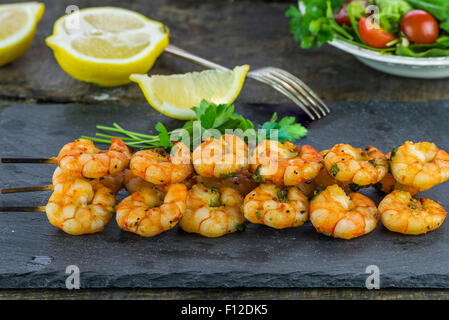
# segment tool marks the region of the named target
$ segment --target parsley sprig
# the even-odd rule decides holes
[[[229,105],[223,104],[217,105],[202,99],[199,107],[195,107],[191,110],[195,112],[197,120],[191,120],[186,122],[183,127],[190,135],[191,148],[201,143],[201,141],[194,141],[194,138],[200,139],[203,134],[206,130],[214,129],[218,130],[221,134],[225,133],[226,129],[230,129],[234,130],[241,129],[243,132],[250,129],[250,133],[255,134],[254,125],[250,120],[246,119],[241,115],[234,112],[235,108],[233,104]],[[201,136],[193,134],[195,129],[200,130],[201,132]]]
[[[278,130],[278,140],[282,142],[299,140],[307,135],[308,130],[299,123],[295,123],[296,121],[295,117],[291,117],[287,116],[282,118],[278,123],[277,121],[278,117],[276,112],[275,112],[269,122],[265,122],[261,128],[266,130],[266,137],[268,140],[271,136],[270,131],[274,129]]]
[[[181,142],[183,129],[188,132],[190,141],[190,146],[192,149],[202,141],[194,141],[194,137],[199,140],[208,129],[216,129],[223,135],[227,129],[234,130],[240,129],[242,132],[246,132],[247,136],[254,135],[259,139],[272,139],[270,130],[277,129],[278,141],[283,142],[287,140],[292,141],[298,140],[306,136],[308,130],[298,123],[296,123],[295,117],[287,116],[278,121],[278,116],[276,112],[273,115],[270,120],[264,123],[261,128],[266,130],[265,136],[259,136],[252,122],[236,112],[234,105],[216,104],[203,100],[198,107],[191,109],[195,112],[197,120],[192,120],[185,122],[182,128],[168,131],[164,125],[160,122],[156,124],[155,128],[158,133],[157,135],[153,135],[130,131],[123,128],[115,122],[112,127],[99,125],[95,127],[99,130],[116,134],[107,134],[100,132],[96,133],[96,137],[81,136],[82,138],[91,140],[95,142],[110,144],[110,138],[121,138],[128,146],[140,149],[169,148],[174,145],[170,137],[178,135]],[[193,133],[201,131],[201,135]]]
[[[98,138],[95,137],[83,136],[81,138],[87,139],[96,142],[109,144],[111,143],[110,138],[119,138],[123,140],[128,146],[141,149],[168,148],[172,146],[172,142],[170,140],[170,134],[177,132],[180,129],[174,130],[169,132],[162,123],[158,122],[155,127],[155,128],[159,135],[153,135],[145,134],[137,132],[130,131],[123,128],[116,123],[113,123],[113,127],[98,125],[95,127],[99,130],[117,133],[122,135],[115,135],[105,134],[100,132],[95,134]]]

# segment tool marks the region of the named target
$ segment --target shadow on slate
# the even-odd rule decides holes
[[[0,288],[32,288],[65,287],[67,265],[77,265],[81,272],[81,286],[85,288],[128,287],[365,287],[367,265],[377,265],[381,270],[381,287],[410,287],[449,288],[449,260],[448,221],[439,229],[424,236],[404,236],[390,232],[380,225],[370,234],[350,241],[336,240],[316,233],[310,223],[296,229],[276,230],[258,225],[248,224],[245,232],[236,233],[217,239],[209,239],[183,232],[179,227],[154,238],[144,238],[121,231],[113,221],[99,234],[76,237],[68,235],[50,225],[43,213],[0,213]],[[449,101],[424,103],[330,103],[331,113],[328,117],[311,123],[292,105],[237,105],[237,111],[259,124],[268,120],[273,112],[298,116],[309,129],[308,137],[301,141],[321,150],[342,142],[361,147],[371,144],[386,152],[408,140],[417,141],[434,141],[441,148],[449,150]],[[181,122],[166,118],[145,105],[106,106],[102,105],[45,105],[7,104],[0,107],[0,157],[36,157],[56,155],[62,145],[82,135],[94,135],[96,124],[109,125],[115,122],[134,131],[153,132],[156,121],[163,121],[170,129],[179,126]],[[0,187],[26,186],[50,183],[54,165],[24,164],[1,164],[0,169]],[[46,203],[50,192],[0,195],[0,206],[42,205]],[[422,194],[436,200],[449,209],[449,184],[444,184]],[[371,189],[364,192],[378,203],[381,196]]]

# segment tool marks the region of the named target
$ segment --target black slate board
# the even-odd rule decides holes
[[[372,233],[350,241],[336,240],[316,233],[310,223],[295,229],[275,230],[262,226],[248,224],[246,231],[215,239],[209,239],[185,233],[178,227],[155,238],[143,238],[120,230],[113,221],[100,234],[77,237],[68,235],[50,225],[43,213],[8,213],[0,215],[0,288],[32,288],[65,287],[65,270],[68,265],[77,265],[81,271],[81,286],[85,288],[126,287],[365,287],[367,265],[377,265],[380,269],[382,287],[449,288],[449,226],[448,221],[439,229],[425,236],[405,236],[389,232],[381,225]],[[442,148],[449,150],[449,101],[423,103],[331,103],[332,115],[310,124],[293,105],[236,105],[239,112],[252,118],[257,125],[266,121],[274,111],[298,116],[309,127],[309,136],[301,142],[308,143],[320,150],[341,142],[361,147],[372,144],[387,152],[407,139],[418,141],[433,141]],[[116,121],[125,127],[141,131],[152,131],[157,121],[162,121],[170,128],[178,127],[179,121],[165,118],[145,105],[106,106],[102,105],[36,105],[12,103],[0,106],[0,157],[26,156],[34,157],[55,155],[62,145],[82,135],[94,135],[96,124],[109,125]],[[1,164],[0,169],[0,187],[26,186],[49,183],[54,166],[50,165]],[[44,205],[50,193],[0,195],[0,206]],[[442,203],[449,210],[449,184],[444,184],[422,194]],[[381,196],[370,189],[365,193],[378,202]]]

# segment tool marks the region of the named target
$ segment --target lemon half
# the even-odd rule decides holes
[[[169,41],[168,30],[162,23],[151,20],[136,12],[120,8],[110,7],[98,7],[83,9],[62,17],[56,21],[52,35],[46,39],[46,43],[54,52],[55,58],[63,70],[77,80],[93,83],[103,86],[116,86],[129,83],[129,76],[134,73],[146,73],[153,65],[158,56],[163,52]]]
[[[178,75],[172,75],[168,76],[156,75],[150,77],[145,74],[134,74],[129,78],[133,81],[138,83],[150,105],[160,112],[170,117],[183,120],[195,119],[195,114],[190,108],[198,106],[203,99],[216,104],[230,104],[236,99],[242,88],[247,73],[249,69],[248,65],[236,66],[233,70],[217,70],[213,69],[200,72],[194,72]]]
[[[44,4],[36,2],[24,2],[26,3],[8,4],[4,4],[0,5],[0,67],[20,57],[30,46],[34,37],[37,24],[40,20],[45,10]]]

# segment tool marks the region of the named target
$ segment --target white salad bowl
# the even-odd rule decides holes
[[[329,44],[339,49],[354,55],[358,60],[372,68],[393,75],[412,78],[433,79],[449,78],[449,57],[421,58],[405,57],[388,54],[384,54],[357,46],[342,40],[336,39],[329,43]]]

